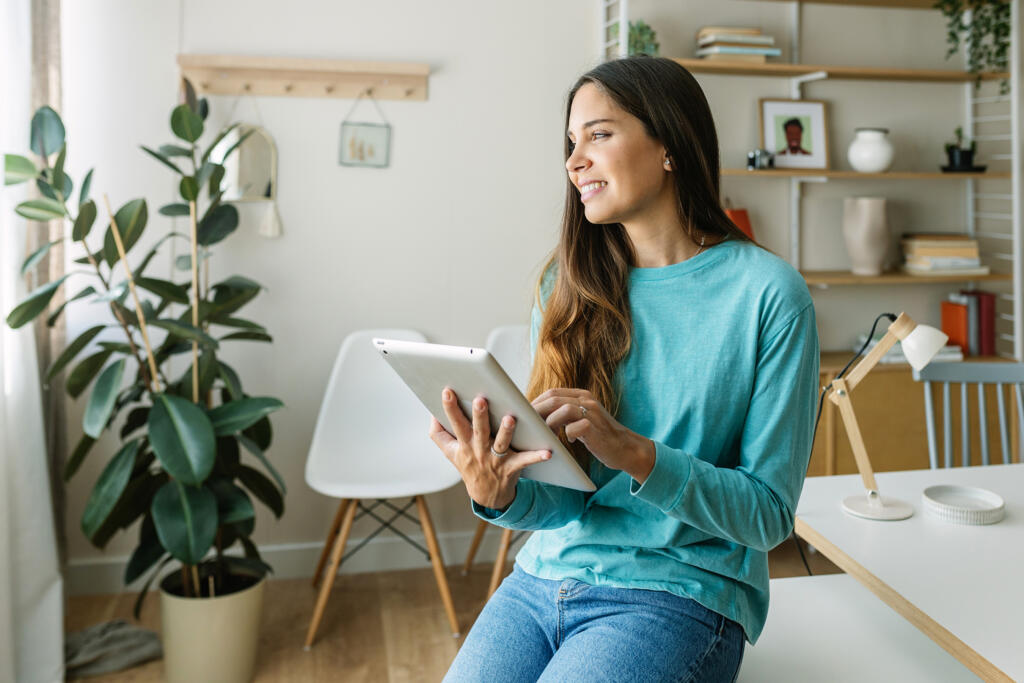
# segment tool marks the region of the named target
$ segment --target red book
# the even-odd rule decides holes
[[[941,301],[941,329],[949,338],[948,344],[959,346],[966,357],[969,348],[968,341],[968,305],[945,301]]]
[[[995,317],[996,297],[995,293],[979,290],[961,290],[961,294],[963,294],[977,298],[977,304],[979,323],[979,353],[984,356],[996,356],[995,339]]]

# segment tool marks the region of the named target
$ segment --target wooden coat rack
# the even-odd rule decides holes
[[[197,91],[202,94],[356,98],[360,93],[379,99],[426,101],[428,94],[429,65],[413,63],[350,61],[317,59],[256,57],[225,55],[181,55],[177,57],[181,74],[192,82]]]

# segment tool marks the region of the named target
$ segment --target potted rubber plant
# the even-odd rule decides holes
[[[5,184],[31,182],[41,195],[18,204],[16,212],[29,220],[63,220],[67,235],[28,256],[22,270],[27,273],[55,243],[66,240],[78,245],[80,268],[34,290],[5,317],[15,329],[44,314],[58,289],[79,285],[46,320],[52,326],[67,305],[105,304],[112,314],[108,322],[98,322],[69,343],[47,372],[47,382],[68,367],[65,389],[71,398],[86,397],[81,437],[67,460],[64,479],[72,477],[106,430],[118,429],[119,446],[111,454],[92,490],[80,521],[83,534],[102,549],[114,534],[138,523],[138,542],[125,569],[125,584],[146,578],[135,607],[136,618],[151,583],[174,561],[178,567],[160,579],[166,679],[171,680],[251,680],[265,577],[270,570],[252,540],[256,498],[281,517],[285,484],[266,455],[273,436],[269,415],[284,405],[274,397],[248,395],[238,374],[227,361],[231,344],[273,341],[263,326],[238,314],[263,288],[256,282],[239,274],[211,283],[209,261],[215,248],[239,225],[236,207],[222,202],[225,162],[244,138],[215,160],[210,153],[236,126],[222,130],[204,150],[198,146],[210,108],[185,81],[183,102],[171,111],[170,126],[176,142],[142,150],[178,176],[180,200],[159,208],[161,216],[188,216],[189,234],[168,229],[147,253],[133,252],[150,220],[146,199],[133,199],[113,211],[105,197],[101,206],[91,197],[92,169],[82,178],[78,190],[66,168],[65,128],[58,114],[49,107],[39,108],[31,120],[30,147],[36,158],[5,154]],[[153,276],[152,260],[171,239],[188,245],[189,253],[178,258],[174,270],[189,272],[178,281]],[[225,664],[238,664],[235,672],[210,669]],[[240,610],[224,622],[224,610]]]

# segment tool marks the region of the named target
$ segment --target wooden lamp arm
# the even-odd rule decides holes
[[[890,324],[885,335],[849,374],[846,378],[847,391],[853,391],[860,382],[877,364],[886,353],[900,340],[906,337],[916,327],[916,323],[905,313],[900,313],[896,320]],[[834,393],[832,399],[835,403]]]
[[[830,396],[830,400],[838,406],[841,414],[854,456],[856,464],[866,491],[877,493],[878,489],[874,474],[855,415],[849,395],[849,385],[845,379],[840,378],[833,381],[833,391]]]

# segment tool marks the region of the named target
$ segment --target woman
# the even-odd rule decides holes
[[[433,420],[430,436],[461,472],[476,514],[502,527],[536,531],[517,556],[515,568],[483,609],[445,679],[449,681],[732,681],[737,675],[745,641],[755,642],[763,626],[768,606],[767,551],[788,537],[810,453],[818,366],[818,346],[813,307],[805,282],[793,268],[750,241],[727,218],[720,205],[717,137],[708,105],[698,84],[685,68],[668,59],[640,57],[605,62],[580,78],[568,96],[566,162],[569,184],[559,244],[540,281],[532,321],[533,367],[528,392],[534,407],[566,440],[599,489],[589,494],[518,478],[523,467],[550,457],[548,452],[510,452],[515,420],[506,415],[492,442],[485,400],[475,397],[472,416],[463,415],[450,389],[442,398],[454,435]]]

